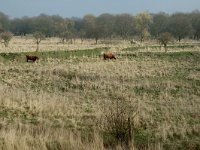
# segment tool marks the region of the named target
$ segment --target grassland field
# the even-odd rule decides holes
[[[149,42],[132,45],[125,41],[114,41],[110,42],[100,41],[99,44],[93,44],[95,41],[85,41],[81,42],[76,40],[74,44],[65,43],[65,44],[58,43],[58,39],[47,39],[41,43],[39,52],[35,52],[36,46],[32,39],[14,38],[7,49],[1,43],[0,48],[0,149],[5,150],[80,150],[128,149],[141,150],[174,150],[178,149],[185,150],[200,150],[200,47],[198,42],[191,42],[173,43],[169,45],[167,54],[156,42]],[[108,120],[108,116],[113,117],[117,111],[123,110],[123,115],[131,117],[132,134],[131,147],[124,146],[116,141],[116,137],[108,126],[113,126],[112,122]],[[115,60],[103,60],[101,53],[108,50],[113,51],[118,59]],[[37,55],[40,59],[34,63],[26,63],[25,54]],[[123,118],[118,114],[119,119],[126,121],[127,118]]]

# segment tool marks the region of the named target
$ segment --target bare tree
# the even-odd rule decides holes
[[[74,21],[69,19],[66,19],[57,24],[56,31],[57,29],[57,35],[61,40],[61,41],[64,45],[64,42],[70,40],[71,38],[71,45],[72,43],[72,39],[74,38],[75,30],[74,25]]]
[[[166,53],[167,51],[167,46],[168,42],[172,40],[172,35],[168,32],[163,32],[165,33],[161,33],[158,39],[159,43],[164,46],[165,50]]]
[[[41,41],[45,39],[45,35],[40,32],[37,32],[33,33],[33,35],[34,39],[35,38],[37,46],[36,51],[39,51],[39,45]]]
[[[13,36],[14,35],[10,32],[2,32],[0,35],[1,44],[2,43],[4,43],[5,47],[8,47],[9,43]]]

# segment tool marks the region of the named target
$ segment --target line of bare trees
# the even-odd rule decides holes
[[[137,37],[139,41],[143,41],[148,38],[154,38],[158,39],[164,33],[168,33],[172,36],[179,41],[187,37],[188,38],[200,40],[200,12],[197,10],[190,13],[175,13],[170,15],[162,12],[155,14],[150,14],[146,12],[140,13],[134,16],[129,14],[121,14],[117,15],[107,14],[103,14],[99,16],[90,15],[86,15],[82,18],[64,18],[56,15],[52,16],[42,14],[38,16],[34,17],[26,17],[11,19],[6,15],[0,11],[0,33],[7,31],[9,31],[15,35],[20,35],[33,34],[38,31],[47,37],[60,37],[62,42],[75,38],[90,38],[95,39],[96,43],[97,43],[99,39],[114,38],[116,37],[128,40],[130,40]]]

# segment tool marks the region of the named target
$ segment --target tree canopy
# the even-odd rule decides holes
[[[15,35],[21,35],[32,34],[36,32],[39,32],[43,34],[47,37],[59,37],[64,40],[71,39],[77,37],[82,38],[90,38],[95,39],[96,43],[102,38],[110,38],[115,37],[129,40],[136,37],[142,41],[149,37],[150,38],[158,38],[162,33],[167,32],[171,34],[175,39],[179,41],[184,38],[200,39],[200,11],[195,11],[190,13],[175,13],[171,15],[162,12],[155,14],[151,14],[147,12],[143,12],[136,15],[126,14],[120,14],[114,15],[106,13],[98,16],[95,16],[91,14],[86,15],[81,18],[72,17],[74,18],[64,18],[60,16],[56,15],[51,16],[44,14],[40,14],[39,16],[31,17],[26,17],[10,19],[6,14],[0,12],[0,32],[10,31]]]

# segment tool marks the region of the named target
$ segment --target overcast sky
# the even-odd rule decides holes
[[[87,14],[92,14],[96,16],[105,13],[115,14],[128,13],[132,15],[135,15],[141,12],[147,11],[150,13],[157,13],[161,11],[170,14],[177,12],[187,12],[185,13],[191,12],[195,10],[200,10],[200,0],[0,0],[0,11],[12,18],[27,16],[37,16],[42,13],[49,15],[59,15],[63,17],[82,17]]]

